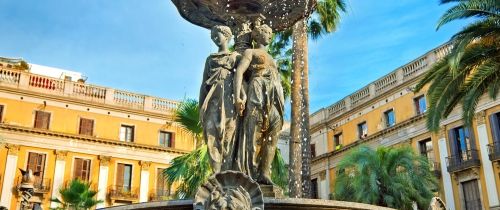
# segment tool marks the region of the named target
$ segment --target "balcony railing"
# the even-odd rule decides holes
[[[113,185],[115,186],[110,186],[108,189],[108,194],[110,199],[113,200],[120,200],[131,201],[135,201],[139,199],[138,189],[125,186],[119,186]]]
[[[500,142],[495,142],[493,143],[488,145],[489,160],[490,159],[492,161],[500,161]]]
[[[437,162],[431,161],[430,163],[429,161],[430,169],[434,174],[437,178],[441,177],[441,167],[439,163]]]
[[[19,89],[69,98],[103,104],[123,107],[131,109],[160,113],[166,113],[173,112],[179,104],[179,102],[171,100],[133,93],[125,91],[88,84],[39,75],[26,72],[15,69],[3,67],[0,67],[0,86]]]
[[[469,168],[478,167],[480,166],[480,162],[479,155],[477,150],[466,150],[468,151],[464,151],[460,152],[460,154],[452,156],[446,158],[447,162],[447,168],[448,172],[456,172],[464,170]]]
[[[35,181],[33,185],[35,194],[36,193],[41,193],[46,194],[44,193],[49,193],[51,188],[51,179],[45,178],[35,178]],[[23,177],[19,176],[16,181],[18,189],[21,188],[22,178]]]
[[[150,194],[150,200],[153,201],[159,201],[166,200],[170,199],[171,194],[170,190],[166,189],[153,189],[151,193]]]

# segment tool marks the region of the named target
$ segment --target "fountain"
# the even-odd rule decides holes
[[[324,200],[285,198],[279,188],[274,186],[270,176],[271,161],[274,156],[279,133],[283,125],[284,105],[283,90],[281,86],[281,78],[273,58],[267,51],[266,47],[271,41],[273,32],[284,30],[310,15],[315,6],[316,0],[172,0],[182,17],[191,23],[211,30],[212,41],[219,47],[219,51],[208,56],[200,90],[200,117],[208,150],[210,162],[214,174],[206,183],[199,187],[194,199],[153,202],[110,208],[108,209],[186,209],[205,210],[222,209],[226,210],[301,209],[386,209],[381,207],[356,203]],[[234,52],[229,50],[228,41],[234,36]]]

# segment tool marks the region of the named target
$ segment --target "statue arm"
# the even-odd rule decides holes
[[[250,49],[246,49],[236,69],[236,72],[234,80],[234,95],[236,98],[236,104],[235,102],[236,109],[239,113],[241,116],[243,111],[246,99],[246,95],[242,93],[242,87],[243,75],[247,70],[250,65],[252,58],[252,52]]]

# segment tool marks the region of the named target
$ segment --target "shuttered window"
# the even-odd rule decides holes
[[[89,159],[75,158],[74,163],[74,169],[73,178],[82,180],[83,181],[89,182],[90,178],[90,172],[91,160]]]
[[[358,124],[358,137],[361,139],[363,139],[367,137],[368,132],[367,123],[365,122],[361,122],[363,123]]]
[[[312,179],[311,182],[311,198],[316,199],[318,199],[318,180],[316,179]]]
[[[160,131],[159,136],[159,145],[165,147],[174,147],[174,134],[170,132]]]
[[[0,122],[3,122],[4,109],[4,105],[0,105]]]
[[[45,163],[46,158],[46,154],[42,154],[33,152],[29,152],[28,155],[28,157],[27,170],[31,170],[33,173],[38,172],[39,172],[39,176],[35,176],[35,183],[40,183],[43,179],[44,175]]]
[[[116,185],[122,189],[128,191],[130,191],[131,187],[132,166],[133,165],[127,164],[123,164],[119,163],[118,165],[117,163],[117,170]]]
[[[164,169],[159,169],[161,168],[157,169],[157,175],[156,190],[157,196],[169,196],[170,194],[170,188],[163,174]]]
[[[500,142],[500,112],[498,113],[497,113],[490,115],[490,126],[492,134],[493,140],[495,142]]]
[[[467,182],[462,182],[462,187],[464,199],[465,207],[466,210],[482,210],[482,206],[481,201],[479,188],[478,184],[479,184],[477,179],[473,179],[475,180],[465,181]]]
[[[311,157],[313,158],[316,157],[316,149],[315,144],[310,144],[311,153]]]
[[[47,112],[40,111],[36,111],[35,116],[35,122],[34,126],[35,128],[44,129],[49,129],[50,116],[51,114]]]
[[[80,118],[80,121],[79,134],[83,135],[87,135],[91,136],[93,135],[94,121],[95,120],[90,119]]]
[[[131,142],[133,142],[134,138],[134,126],[124,125],[122,125],[120,129],[120,141]]]

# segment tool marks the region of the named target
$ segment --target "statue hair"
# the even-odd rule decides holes
[[[266,24],[262,24],[264,25],[256,26],[252,31],[252,37],[254,37],[254,39],[261,36],[261,34],[267,34],[272,36],[273,32],[271,28]]]
[[[222,25],[219,25],[212,27],[212,31],[211,29],[212,34],[219,32],[223,34],[226,38],[230,39],[232,36],[232,32],[230,28],[226,26]]]

